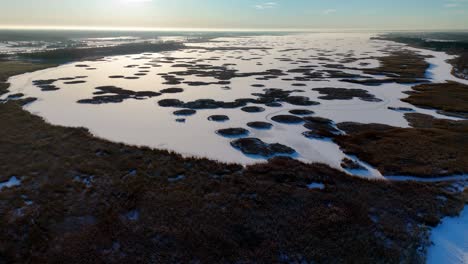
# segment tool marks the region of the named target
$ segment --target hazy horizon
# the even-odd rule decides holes
[[[468,29],[436,28],[425,29],[425,28],[402,29],[394,28],[396,29],[387,28],[389,29],[366,28],[194,28],[186,27],[188,28],[165,27],[101,27],[97,26],[95,27],[61,26],[10,26],[0,25],[0,30],[5,31],[90,31],[103,32],[107,31],[112,32],[130,32],[134,31],[139,32],[289,32],[293,33],[295,32],[302,33],[300,32],[309,33],[340,33],[367,32],[371,33],[400,32],[436,32],[440,31],[447,32],[468,32]]]
[[[209,0],[174,0],[170,1],[156,0],[106,0],[98,1],[84,0],[79,2],[51,0],[36,1],[30,0],[19,0],[2,3],[3,14],[0,18],[0,29],[74,29],[97,30],[208,30],[278,30],[285,31],[334,30],[468,30],[468,0],[420,0],[408,1],[398,0],[390,2],[377,2],[369,0],[357,0],[352,2],[344,2],[339,0],[325,1],[290,0],[265,1],[251,0],[241,0],[233,2]]]

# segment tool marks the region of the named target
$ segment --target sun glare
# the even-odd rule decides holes
[[[120,0],[122,3],[127,4],[134,4],[147,3],[152,2],[152,0]]]

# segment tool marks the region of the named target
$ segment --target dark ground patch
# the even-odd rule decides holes
[[[346,68],[353,70],[359,70],[368,75],[380,76],[384,76],[387,78],[380,79],[376,79],[358,75],[354,76],[343,76],[340,81],[369,86],[379,86],[386,83],[413,84],[428,82],[426,76],[426,72],[429,68],[430,64],[425,61],[426,57],[413,51],[411,50],[397,50],[385,51],[388,56],[373,58],[379,60],[380,66],[376,68]]]
[[[227,137],[235,137],[244,136],[249,134],[249,132],[247,129],[241,128],[228,128],[226,129],[221,129],[216,131],[217,134]]]
[[[310,98],[309,97],[301,96],[290,96],[282,100],[292,105],[301,106],[311,106],[320,104],[320,103],[310,100]]]
[[[212,99],[199,99],[194,101],[184,102],[177,99],[164,99],[158,102],[159,105],[163,107],[180,107],[194,109],[215,109],[224,108],[229,109],[246,107],[245,110],[259,111],[264,110],[262,107],[254,106],[245,107],[250,103],[255,104],[260,104],[273,107],[280,107],[282,102],[287,102],[291,104],[305,106],[316,105],[320,103],[311,100],[307,97],[299,96],[291,96],[291,93],[298,92],[304,92],[301,90],[286,91],[281,89],[265,89],[263,93],[253,93],[252,95],[259,97],[257,98],[240,98],[230,102],[219,101]]]
[[[305,109],[293,109],[295,110],[291,110],[288,112],[294,115],[298,115],[302,116],[315,114],[314,113],[314,111],[309,110]]]
[[[355,155],[375,167],[385,175],[410,175],[422,177],[434,177],[468,173],[468,121],[454,121],[437,119],[421,114],[406,114],[405,116],[414,128],[398,128],[382,125],[346,123],[338,124],[338,127],[349,134],[345,136],[339,136],[334,139],[343,149],[347,153]]]
[[[426,83],[430,82],[428,80],[416,79],[411,79],[393,78],[390,78],[386,79],[343,79],[339,81],[345,82],[362,85],[369,86],[380,86],[380,85],[389,83],[408,84]]]
[[[241,108],[242,111],[249,113],[258,113],[266,111],[264,110],[266,109],[261,107],[255,106],[249,106]]]
[[[55,91],[60,90],[60,88],[54,85],[38,85],[38,86],[41,90],[42,91],[46,92],[51,91]]]
[[[145,99],[160,96],[161,94],[156,92],[148,91],[141,91],[137,92],[130,90],[128,90],[113,86],[103,86],[94,88],[98,90],[92,94],[96,95],[90,99],[82,99],[76,102],[83,104],[97,104],[116,103],[120,103],[128,99]]]
[[[459,78],[468,80],[468,44],[466,48],[463,52],[460,52],[459,56],[455,59],[449,62],[454,66],[452,72],[453,75]]]
[[[247,123],[247,127],[248,126],[255,129],[271,129],[273,125],[271,123],[259,121],[254,121],[256,122],[251,122]]]
[[[49,62],[55,62],[62,63],[81,60],[88,58],[96,58],[106,56],[122,55],[131,54],[136,54],[146,50],[150,50],[154,52],[172,51],[183,48],[184,44],[172,42],[170,43],[134,43],[118,45],[110,47],[100,47],[80,49],[72,48],[67,48],[51,50],[40,52],[33,52],[25,54],[21,54],[20,57],[22,58],[38,60]],[[78,64],[75,66],[82,68],[89,68],[89,65],[82,64]]]
[[[276,122],[280,123],[289,124],[299,124],[304,122],[303,118],[297,116],[291,115],[276,115],[278,116],[273,116],[271,119]]]
[[[75,80],[77,81],[72,81],[64,82],[64,84],[70,84],[68,85],[73,84],[79,84],[86,83],[86,81],[82,80]]]
[[[292,86],[299,87],[303,87],[307,86],[307,84],[301,83],[294,83],[290,85]]]
[[[386,107],[390,110],[402,112],[414,112],[414,109],[407,107]]]
[[[178,110],[173,113],[174,115],[179,116],[188,116],[195,115],[197,111],[196,110],[188,109],[181,109],[183,110]]]
[[[309,130],[303,133],[304,137],[315,139],[332,138],[339,134],[341,132],[340,131],[336,129],[332,120],[320,117],[311,117],[309,116],[304,118],[305,123],[306,122],[303,126]]]
[[[379,102],[383,101],[377,98],[372,94],[371,95],[368,91],[361,89],[355,89],[337,88],[333,88],[329,87],[331,88],[315,88],[311,90],[317,91],[324,96],[317,97],[320,99],[325,100],[351,100],[355,98],[358,98],[364,101],[375,102]]]
[[[166,88],[168,89],[164,89],[159,92],[163,93],[181,93],[185,90],[181,88]]]
[[[352,170],[365,170],[365,168],[355,161],[352,160],[348,158],[344,158],[341,163],[341,167],[345,169]]]
[[[376,68],[366,69],[363,70],[364,73],[374,75],[384,75],[388,77],[393,78],[397,82],[399,81],[404,83],[417,82],[422,79],[423,81],[426,77],[426,72],[429,67],[429,63],[424,60],[428,57],[421,55],[416,52],[407,50],[393,50],[386,56],[381,57],[377,58],[380,62],[380,66]]]
[[[47,92],[48,91],[56,91],[61,89],[55,85],[53,84],[59,80],[60,79],[48,79],[46,80],[35,80],[32,82],[33,84],[41,89],[41,91]],[[74,78],[69,78],[72,79],[76,79]]]
[[[213,115],[209,117],[208,118],[209,121],[220,122],[224,122],[229,120],[229,117],[225,115]]]
[[[228,81],[234,78],[242,78],[259,76],[260,80],[265,80],[277,78],[280,76],[286,76],[287,74],[283,73],[282,70],[276,69],[270,69],[265,71],[257,72],[240,72],[235,69],[231,69],[224,66],[217,66],[206,64],[200,64],[194,63],[191,65],[179,65],[186,67],[188,70],[174,71],[167,73],[173,76],[180,76],[187,77],[193,76],[205,78],[214,78],[220,81]],[[208,83],[209,84],[223,84],[219,82]],[[199,83],[205,83],[204,81]],[[187,82],[190,83],[195,83],[193,82]]]
[[[424,84],[413,87],[414,92],[409,92],[410,97],[401,100],[410,103],[419,107],[437,109],[442,114],[461,117],[468,118],[468,85],[455,82],[448,82],[446,83]]]
[[[389,40],[404,43],[417,48],[428,49],[446,52],[449,54],[459,55],[454,59],[449,61],[453,66],[452,74],[459,78],[468,79],[468,43],[466,38],[466,34],[455,32],[449,33],[443,32],[445,33],[436,32],[438,33],[427,33],[423,34],[415,33],[397,33],[387,34],[382,38],[385,40]],[[438,39],[450,39],[454,41],[438,41]]]
[[[259,88],[265,87],[265,85],[261,84],[253,84],[250,86],[254,87]]]
[[[277,143],[270,144],[266,143],[259,139],[255,138],[242,138],[231,142],[231,145],[235,148],[239,149],[241,151],[245,154],[250,155],[257,155],[265,157],[270,157],[274,155],[290,155],[295,153],[295,150],[287,146]]]
[[[16,94],[11,94],[6,97],[9,99],[17,99],[25,96],[25,94],[21,93],[14,93]]]

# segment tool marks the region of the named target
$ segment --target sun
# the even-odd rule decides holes
[[[120,0],[122,3],[127,4],[132,4],[147,3],[154,1],[152,0]]]

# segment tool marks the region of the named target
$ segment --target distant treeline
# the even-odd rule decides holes
[[[38,52],[18,54],[19,57],[23,59],[37,60],[52,63],[63,63],[72,61],[76,61],[88,58],[96,58],[100,57],[118,55],[135,54],[149,52],[159,52],[179,49],[185,47],[182,43],[170,42],[162,42],[160,43],[137,43],[127,44],[110,47],[82,48],[70,48],[51,50]]]

